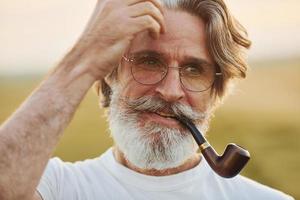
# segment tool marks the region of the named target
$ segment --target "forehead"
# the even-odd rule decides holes
[[[133,53],[141,51],[146,51],[148,50],[157,51],[167,55],[172,58],[179,59],[188,56],[197,57],[211,62],[207,47],[207,43],[205,33],[205,25],[202,19],[198,17],[192,15],[184,11],[172,10],[167,9],[164,13],[166,28],[166,33],[160,35],[159,39],[155,40],[156,39],[151,38],[147,31],[137,34],[131,43],[129,50],[129,53]]]

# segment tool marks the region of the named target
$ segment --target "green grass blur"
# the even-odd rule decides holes
[[[299,155],[300,149],[300,81],[299,77],[300,71],[300,60],[290,61],[253,63],[247,79],[240,82],[234,92],[217,111],[212,121],[210,130],[208,134],[208,139],[220,154],[228,143],[233,142],[245,147],[251,152],[251,161],[243,171],[242,174],[260,182],[281,190],[295,197],[296,199],[300,199],[299,181],[300,179],[300,159]],[[99,109],[97,97],[93,91],[90,91],[80,106],[73,120],[66,130],[63,137],[55,151],[54,155],[58,156],[67,161],[72,161],[95,157],[99,155],[112,145],[112,141],[109,136],[109,132],[103,110]],[[0,77],[0,122],[2,123],[20,104],[41,81],[41,77]]]

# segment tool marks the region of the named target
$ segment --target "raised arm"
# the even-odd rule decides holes
[[[47,163],[65,128],[68,124],[77,108],[88,90],[95,81],[103,78],[112,71],[113,67],[118,65],[119,60],[136,33],[149,30],[153,37],[158,37],[160,33],[164,31],[164,24],[161,6],[159,0],[144,1],[140,0],[102,0],[97,3],[95,11],[86,29],[79,40],[73,48],[62,60],[58,65],[26,100],[17,110],[14,114],[3,123],[0,128],[0,200],[8,200],[23,199],[21,200],[33,199],[34,193]]]

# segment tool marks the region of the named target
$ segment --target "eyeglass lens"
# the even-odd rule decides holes
[[[155,84],[161,81],[166,75],[168,71],[168,66],[164,60],[160,57],[156,55],[150,55],[145,53],[145,54],[130,55],[129,60],[131,63],[131,70],[133,78],[138,82],[145,85],[150,85]],[[179,67],[181,80],[182,85],[187,89],[193,91],[203,91],[208,89],[213,84],[215,76],[215,70],[212,66],[202,62],[190,62],[183,65]]]

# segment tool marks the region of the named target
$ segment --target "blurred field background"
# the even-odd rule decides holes
[[[216,112],[211,124],[211,128],[208,134],[209,140],[220,154],[227,144],[233,142],[245,147],[251,152],[251,159],[242,174],[260,182],[283,191],[295,197],[295,199],[300,199],[299,181],[300,177],[300,81],[300,17],[299,13],[300,5],[299,0],[274,1],[275,0],[254,1],[225,0],[232,12],[247,29],[253,44],[249,56],[251,66],[247,79],[240,82],[234,92]],[[75,42],[84,28],[97,0],[74,1],[70,0],[25,0],[0,0],[0,124],[4,122],[39,83],[45,75],[47,70],[54,66]],[[104,113],[99,107],[97,97],[91,89],[80,106],[72,122],[66,130],[62,139],[55,151],[53,156],[58,156],[67,161],[81,160],[98,156],[112,145]]]

